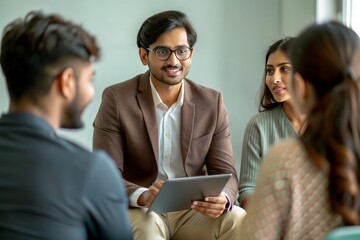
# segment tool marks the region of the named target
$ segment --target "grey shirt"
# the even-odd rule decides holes
[[[128,202],[121,176],[109,156],[102,152],[91,152],[57,136],[52,127],[44,120],[29,113],[11,113],[3,115],[0,119],[0,239],[63,239],[132,239],[131,227],[127,212],[128,208]]]
[[[245,130],[243,141],[241,164],[241,169],[239,179],[239,195],[238,199],[239,203],[254,192],[256,180],[261,162],[263,157],[272,145],[285,139],[297,136],[297,133],[291,124],[284,111],[282,105],[281,105],[273,109],[264,111],[252,117],[248,123]]]

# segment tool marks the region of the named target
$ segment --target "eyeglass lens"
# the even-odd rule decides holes
[[[187,47],[183,47],[172,50],[168,48],[164,47],[159,47],[154,49],[156,56],[159,60],[167,60],[173,52],[175,53],[176,57],[180,60],[185,60],[189,58],[190,57],[191,49]]]

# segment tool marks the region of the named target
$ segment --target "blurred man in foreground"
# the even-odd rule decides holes
[[[1,66],[5,77],[10,100],[9,112],[1,116],[0,121],[0,239],[132,239],[131,228],[127,213],[128,203],[121,177],[110,157],[103,152],[90,152],[73,143],[59,137],[56,132],[60,128],[80,128],[83,124],[81,118],[82,112],[94,95],[92,80],[94,74],[93,63],[99,56],[99,48],[94,37],[81,27],[56,15],[44,15],[38,12],[31,12],[24,19],[12,22],[4,30],[1,46]]]

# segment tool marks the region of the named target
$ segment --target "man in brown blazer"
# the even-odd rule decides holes
[[[106,150],[113,158],[122,174],[126,185],[131,207],[129,213],[132,223],[135,239],[237,239],[239,225],[245,213],[243,209],[233,205],[235,201],[238,183],[229,131],[229,122],[222,95],[216,91],[199,85],[185,78],[189,71],[193,55],[197,34],[185,14],[177,11],[165,11],[148,18],[142,25],[137,36],[140,60],[149,67],[149,71],[126,81],[110,86],[104,90],[101,106],[94,122],[94,132],[93,147]],[[158,214],[154,213],[146,214],[146,208],[151,204],[162,185],[164,180],[171,178],[204,175],[209,174],[232,173],[231,177],[223,191],[218,197],[207,197],[202,201],[194,201],[190,210]]]

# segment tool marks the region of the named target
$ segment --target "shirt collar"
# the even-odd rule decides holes
[[[149,79],[150,85],[152,93],[153,100],[155,107],[159,105],[159,104],[163,104],[163,102],[160,97],[156,89],[151,80],[151,76],[150,74]],[[177,100],[174,104],[176,107],[176,105],[181,106],[183,105],[184,97],[184,80],[182,80],[181,83],[181,88],[180,93]]]

